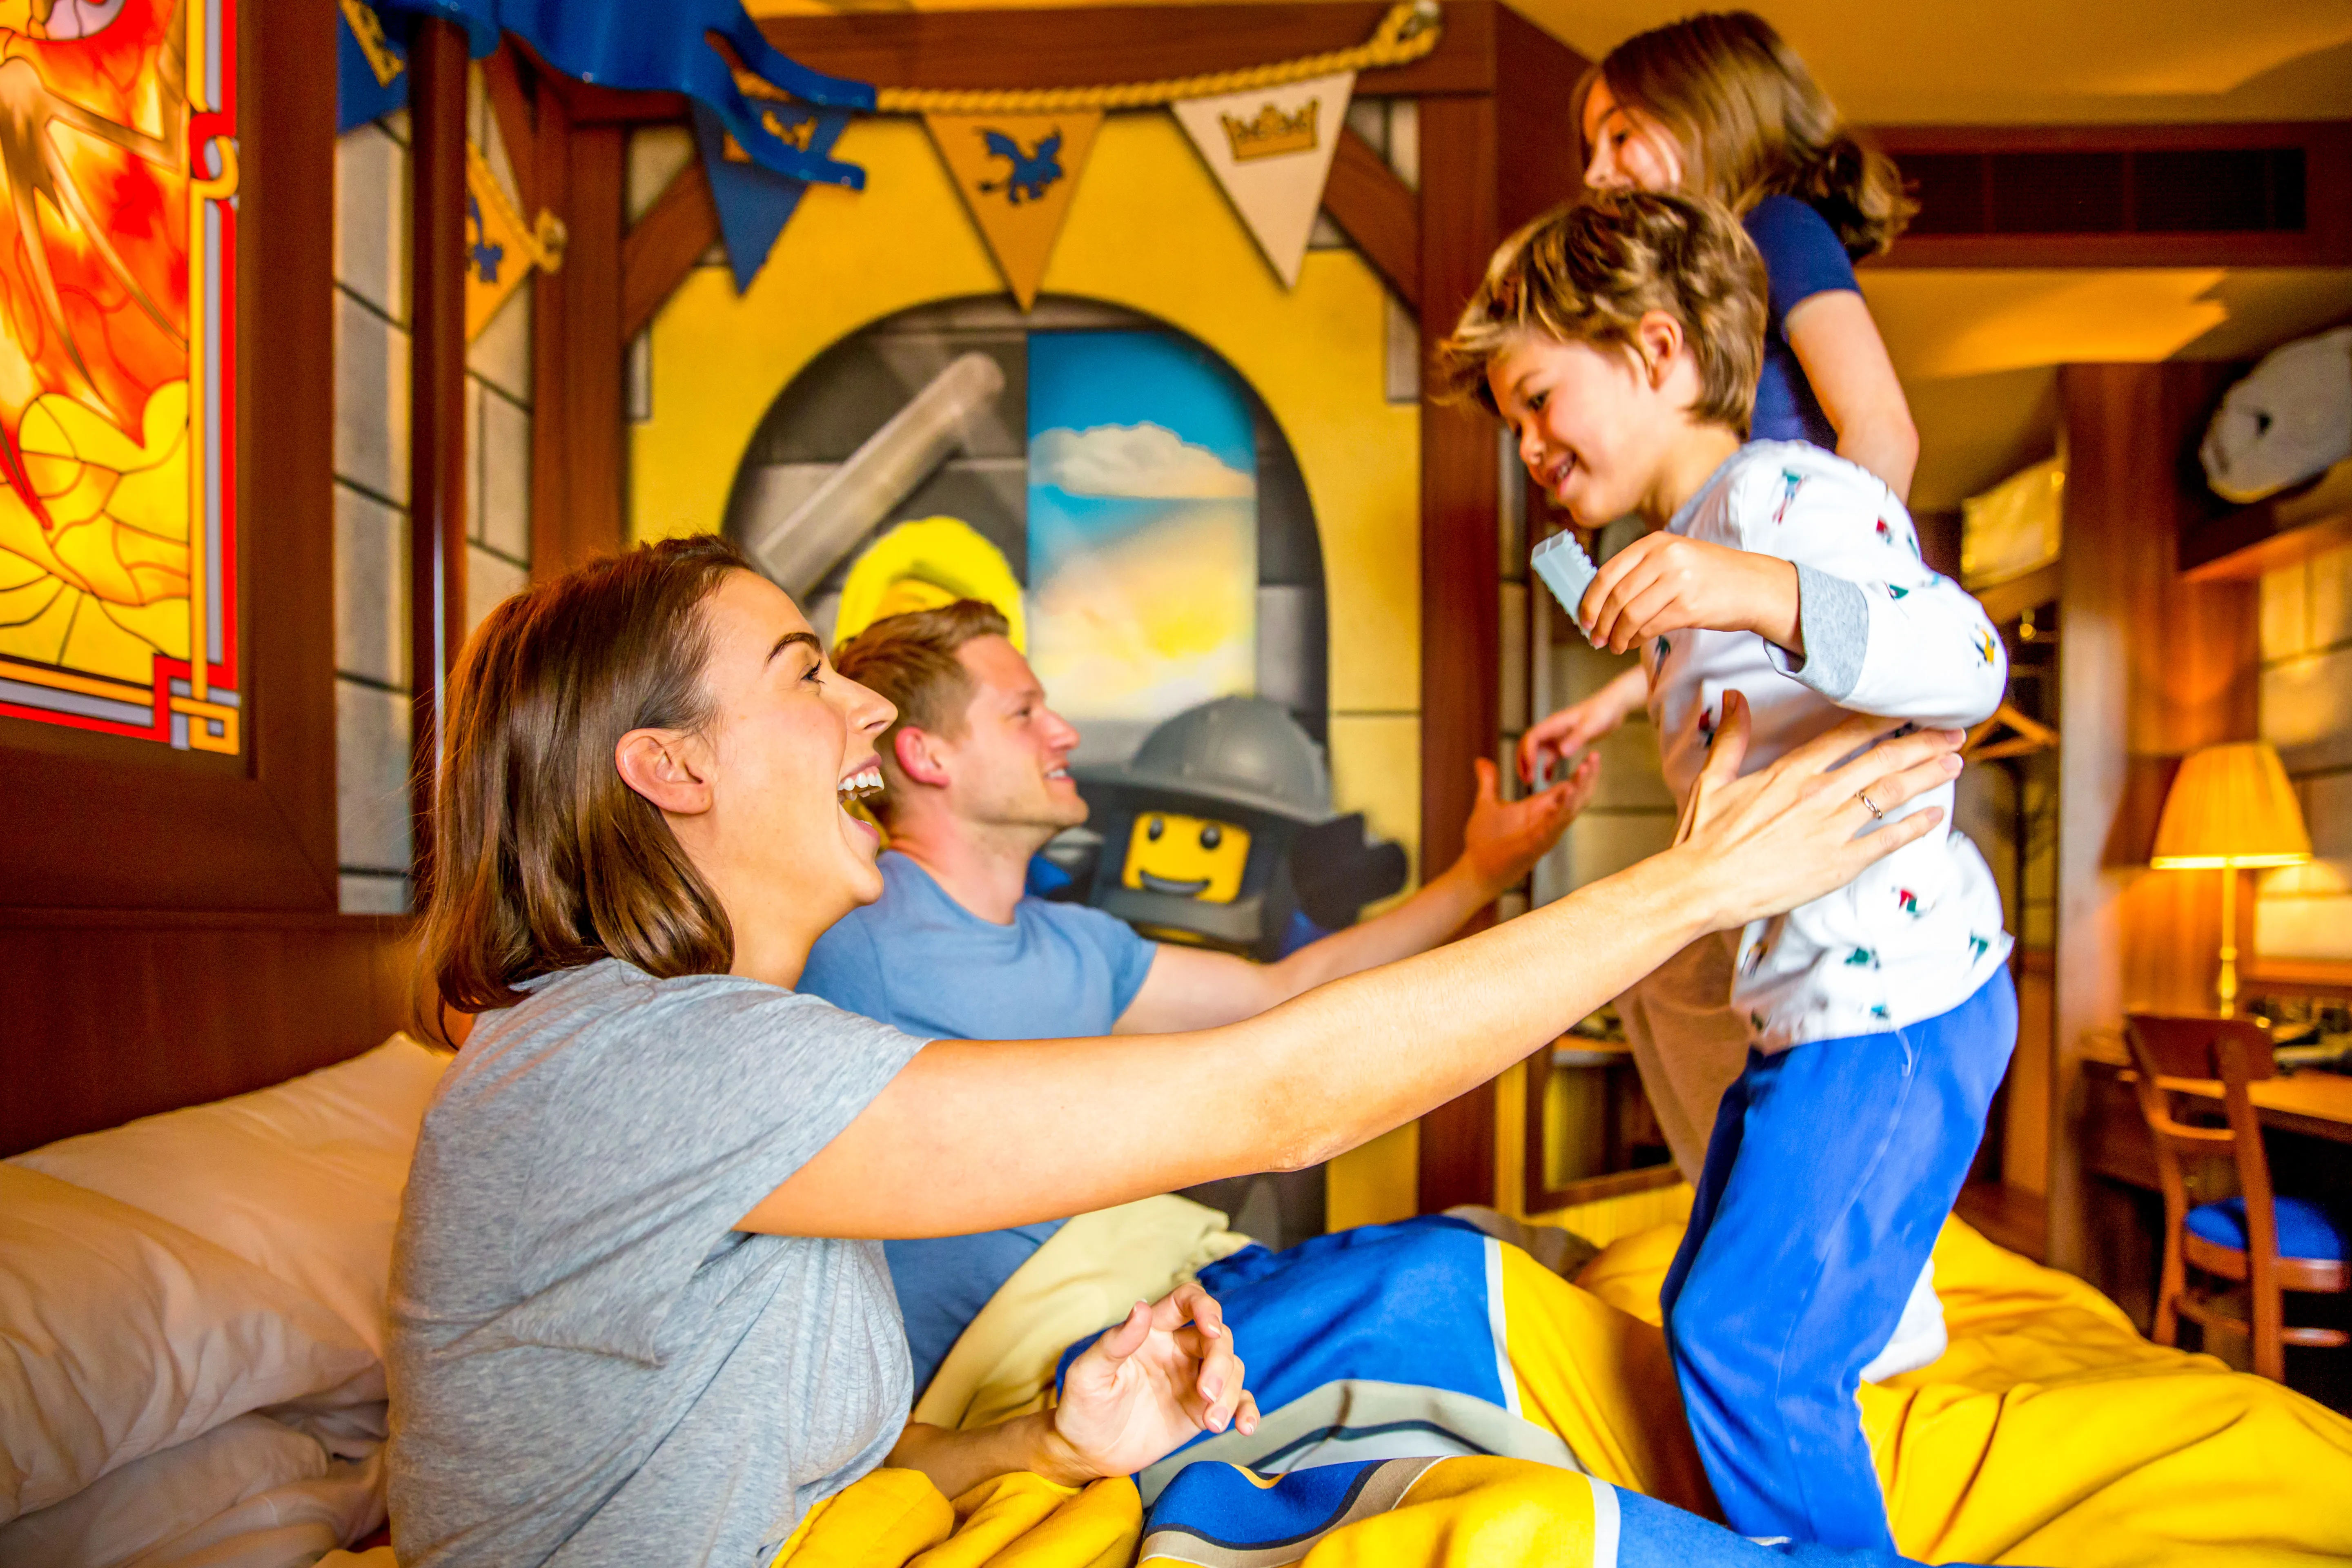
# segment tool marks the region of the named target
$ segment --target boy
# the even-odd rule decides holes
[[[1685,805],[1732,690],[1752,711],[1751,770],[1822,731],[1850,710],[1962,728],[1994,711],[2007,679],[2002,645],[1973,598],[1921,563],[1909,517],[1878,478],[1803,443],[1746,443],[1766,316],[1764,268],[1736,219],[1714,202],[1623,191],[1549,215],[1504,244],[1442,353],[1447,377],[1510,426],[1529,474],[1583,527],[1638,514],[1652,531],[1603,565],[1575,614],[1595,645],[1640,654],[1666,781]],[[1748,1029],[1746,1068],[1722,1098],[1685,1238],[1662,1292],[1667,1332],[1695,1439],[1728,1522],[1744,1534],[1893,1550],[1885,1505],[1854,1400],[1861,1370],[1889,1340],[1965,1175],[2016,1035],[1999,892],[1966,837],[1939,829],[1881,861],[1839,892],[1738,934],[1727,998]],[[1948,785],[1885,816],[1952,804]]]

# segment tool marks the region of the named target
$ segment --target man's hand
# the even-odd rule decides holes
[[[1784,559],[1655,531],[1625,547],[1603,564],[1580,606],[1579,622],[1593,643],[1618,654],[1641,647],[1654,637],[1689,628],[1754,631],[1794,654],[1803,654],[1796,568]]]
[[[1244,1386],[1244,1369],[1213,1299],[1197,1284],[1185,1284],[1155,1304],[1138,1303],[1122,1324],[1106,1331],[1071,1363],[1052,1421],[1056,1464],[1048,1478],[1076,1485],[1098,1477],[1133,1475],[1204,1430],[1255,1432],[1258,1419],[1257,1405]]]
[[[1538,794],[1508,804],[1499,799],[1497,766],[1486,758],[1475,759],[1478,794],[1465,829],[1464,858],[1489,898],[1520,882],[1554,845],[1591,798],[1597,784],[1599,756],[1588,754],[1567,779]]]

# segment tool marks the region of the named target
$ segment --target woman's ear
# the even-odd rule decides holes
[[[938,753],[933,739],[928,732],[912,726],[900,728],[892,739],[893,757],[900,772],[911,782],[935,787],[944,787],[949,782],[949,773]]]
[[[1662,390],[1673,370],[1675,358],[1686,346],[1687,340],[1680,321],[1664,310],[1650,310],[1643,315],[1634,327],[1636,342],[1653,390]]]
[[[641,729],[626,732],[615,745],[614,763],[625,784],[665,813],[681,816],[697,815],[709,810],[713,792],[698,759],[690,752],[690,738],[677,731]]]

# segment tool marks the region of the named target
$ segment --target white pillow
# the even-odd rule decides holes
[[[270,1275],[163,1219],[37,1172],[0,1164],[0,1523],[61,1501],[113,1469],[188,1440],[251,1410],[313,1397],[352,1403],[383,1397],[383,1370],[373,1350],[341,1317]]]
[[[0,1526],[0,1561],[15,1568],[116,1568],[260,1493],[289,1483],[316,1480],[328,1474],[330,1457],[318,1440],[257,1414],[248,1413],[189,1441],[131,1462],[63,1501]]]
[[[155,1214],[254,1264],[340,1313],[382,1356],[392,1238],[422,1116],[450,1057],[397,1033],[361,1057],[253,1093],[152,1116],[120,1127],[53,1142],[10,1161]]]

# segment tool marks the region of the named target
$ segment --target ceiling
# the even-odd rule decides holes
[[[1750,0],[1805,56],[1823,86],[1849,118],[1863,123],[2021,123],[2352,119],[2352,0],[2265,0],[2232,5],[2204,0]],[[1863,280],[1923,436],[1914,510],[1944,510],[2050,451],[2054,438],[2054,366],[2067,362],[2244,357],[2352,315],[2352,269],[1866,270]],[[1622,37],[1691,13],[1696,0],[1512,0],[1518,10],[1581,53],[1596,58]],[[753,14],[986,7],[990,0],[750,0]],[[1102,0],[1022,0],[1023,5],[1097,4]]]

